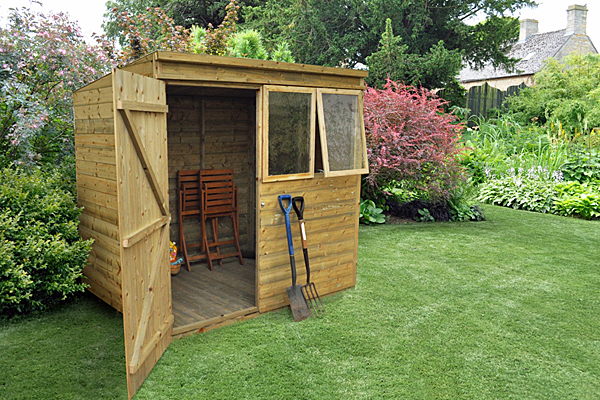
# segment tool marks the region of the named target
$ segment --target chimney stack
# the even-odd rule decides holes
[[[520,21],[520,25],[519,42],[523,42],[524,41],[530,36],[533,34],[538,33],[538,21],[533,19],[525,19]]]
[[[565,35],[569,35],[573,34],[580,35],[586,35],[587,12],[588,10],[586,6],[578,5],[570,5],[567,10],[568,17],[567,26],[566,30]]]

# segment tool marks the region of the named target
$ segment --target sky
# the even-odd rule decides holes
[[[57,12],[62,11],[68,13],[72,20],[78,21],[83,33],[87,38],[91,37],[92,32],[102,33],[101,25],[105,8],[105,0],[41,0],[43,7],[26,0],[3,0],[0,4],[0,25],[4,25],[10,8],[32,5],[33,11],[41,11],[45,13],[52,11]],[[514,14],[521,19],[529,18],[539,20],[539,33],[554,31],[565,28],[567,23],[567,6],[574,4],[587,5],[588,10],[587,27],[587,32],[595,46],[600,52],[600,23],[593,24],[593,20],[600,21],[600,1],[596,0],[538,0],[539,6],[535,8],[526,8]]]

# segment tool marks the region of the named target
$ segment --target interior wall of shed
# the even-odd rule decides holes
[[[179,245],[179,222],[177,216],[177,171],[199,169],[234,169],[234,182],[238,190],[240,245],[244,258],[255,258],[256,228],[255,220],[256,194],[256,90],[251,90],[216,88],[205,88],[189,86],[167,86],[167,102],[170,111],[167,116],[169,181],[169,206],[171,215],[170,234],[171,240]],[[186,242],[200,242],[201,226],[194,221],[185,221]],[[232,224],[229,218],[219,218],[219,240],[227,240],[233,237]],[[208,228],[209,241],[212,233]]]

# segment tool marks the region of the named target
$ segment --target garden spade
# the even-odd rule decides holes
[[[299,222],[302,241],[302,245],[306,271],[307,277],[307,283],[302,288],[307,302],[311,308],[311,313],[317,318],[326,312],[325,308],[321,300],[314,283],[310,281],[310,271],[305,224],[303,218],[303,213],[305,205],[304,197],[300,196],[292,198],[292,204],[297,216]]]
[[[278,198],[280,207],[284,213],[291,267],[292,281],[292,286],[287,288],[286,289],[292,313],[295,321],[301,321],[311,316],[310,311],[302,290],[302,285],[296,283],[297,274],[296,274],[295,259],[290,222],[290,211],[292,207],[292,199],[291,195],[279,195]],[[285,200],[288,202],[287,208],[284,204]]]

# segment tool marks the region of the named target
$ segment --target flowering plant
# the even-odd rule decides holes
[[[62,155],[72,153],[74,147],[72,131],[73,117],[72,92],[83,85],[106,74],[111,66],[105,43],[90,45],[86,43],[78,26],[61,13],[46,16],[41,13],[33,13],[24,8],[11,10],[7,27],[0,27],[0,166],[12,163],[36,163],[54,160]]]
[[[168,16],[164,10],[159,7],[147,7],[146,12],[138,15],[133,15],[125,11],[121,13],[116,7],[111,10],[119,26],[123,31],[123,35],[126,39],[126,44],[123,48],[120,54],[120,61],[125,64],[154,51],[170,51],[189,52],[191,48],[190,37],[190,32],[182,26],[175,25],[173,19]]]

